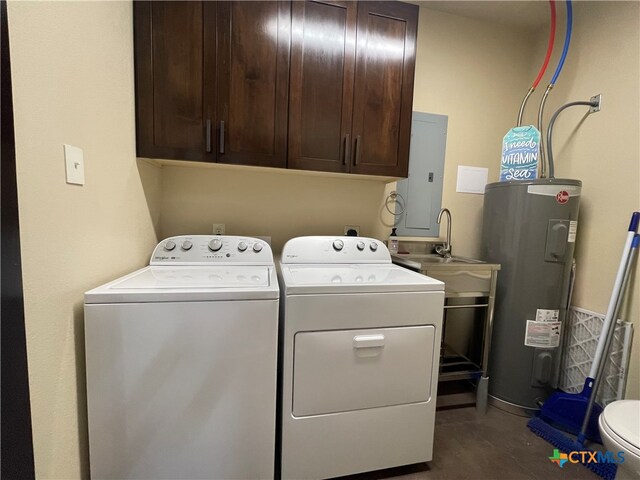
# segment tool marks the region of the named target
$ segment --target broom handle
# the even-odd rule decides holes
[[[586,434],[593,407],[595,403],[598,391],[603,378],[606,358],[602,358],[602,360],[599,364],[595,375],[595,379],[588,403],[586,411],[577,440],[579,443],[584,444]],[[632,269],[632,263],[638,250],[640,243],[640,235],[635,233],[633,239],[625,267],[621,287],[621,293],[616,300],[613,313],[615,319],[623,302],[623,291],[630,276],[630,272]],[[610,323],[609,329],[605,331],[603,326],[600,339],[605,338],[604,347],[604,352],[609,352],[611,344],[615,335],[615,321]]]
[[[616,278],[610,300],[602,329],[602,333],[607,332],[610,328],[612,323],[615,324],[616,319],[615,310],[617,301],[621,291],[625,272],[632,244],[634,237],[637,232],[640,219],[640,212],[633,212],[626,240]],[[605,335],[601,334],[590,370],[589,377],[593,379],[597,378],[598,365],[602,362],[602,357],[604,353],[606,340]]]

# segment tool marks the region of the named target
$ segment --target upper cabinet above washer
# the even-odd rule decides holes
[[[134,2],[136,90],[137,155],[143,157],[282,167],[286,167],[287,117],[290,37],[290,2],[170,2],[156,1],[152,2]]]
[[[286,167],[286,154],[291,20],[290,3],[283,1],[222,1],[218,2],[205,2],[205,10],[215,12],[217,17],[216,38],[205,38],[205,103],[212,108],[205,119],[216,118],[210,132],[216,131],[216,137],[211,143],[219,163],[239,164],[278,167]]]
[[[403,177],[407,177],[418,10],[418,6],[394,2],[307,1],[249,2],[240,1],[200,2],[134,2],[134,36],[135,40],[137,155],[143,157],[292,168],[309,170]]]
[[[202,2],[134,2],[135,71],[136,81],[136,128],[138,156],[167,159],[204,160],[205,146],[203,85],[204,79],[203,61],[204,51],[204,11]]]

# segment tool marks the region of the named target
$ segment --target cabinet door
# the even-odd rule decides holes
[[[288,168],[340,172],[349,172],[350,141],[353,97],[353,83],[355,60],[355,36],[357,3],[346,1],[292,2],[292,25],[291,76],[289,118],[289,149]]]
[[[418,6],[397,2],[358,2],[358,15],[353,125],[354,147],[353,163],[351,169],[353,173],[407,177],[408,170],[416,41],[418,12]]]
[[[144,157],[197,160],[202,160],[205,135],[203,120],[203,2],[178,2],[134,2],[135,56],[136,71],[137,155]]]
[[[291,7],[290,2],[235,1],[231,2],[216,2],[217,14],[217,48],[216,81],[214,87],[217,91],[215,131],[218,162],[225,163],[280,167],[286,167],[287,122]],[[207,88],[211,88],[208,81]]]

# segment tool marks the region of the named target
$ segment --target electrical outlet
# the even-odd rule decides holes
[[[214,222],[213,227],[213,234],[216,235],[224,235],[225,233],[225,224],[215,224]]]
[[[344,235],[354,236],[360,236],[360,227],[356,225],[345,225],[344,228]],[[355,230],[355,235],[353,233]]]
[[[594,113],[600,111],[601,107],[602,98],[602,94],[598,94],[598,95],[591,97],[590,101],[593,103],[595,101],[596,105],[591,106],[589,110],[589,113]]]

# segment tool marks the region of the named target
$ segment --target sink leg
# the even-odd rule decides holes
[[[483,376],[479,379],[477,387],[476,396],[476,412],[482,415],[486,414],[487,409],[488,397],[488,389],[489,377]]]

